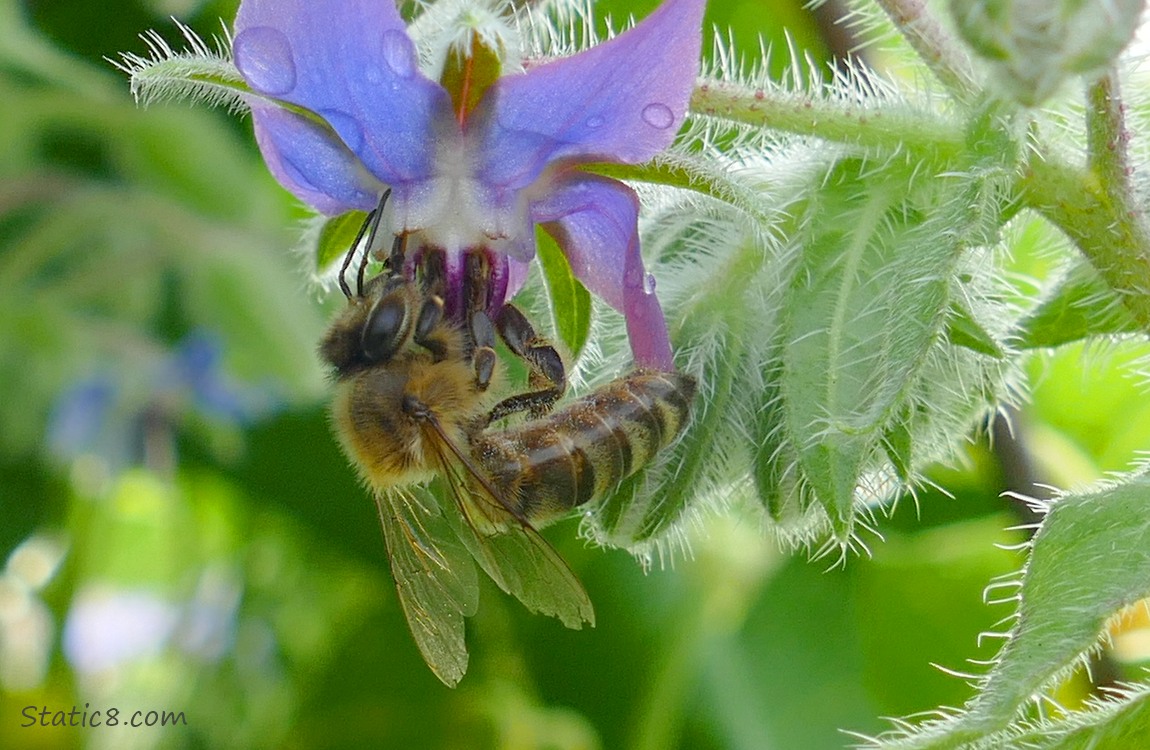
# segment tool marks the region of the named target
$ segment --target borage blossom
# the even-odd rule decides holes
[[[493,314],[522,284],[535,251],[534,226],[539,225],[556,240],[580,281],[624,315],[636,364],[663,369],[673,367],[667,328],[651,279],[643,268],[637,231],[638,201],[634,191],[619,181],[579,169],[591,162],[633,164],[648,160],[671,144],[684,117],[698,68],[704,0],[668,0],[637,26],[586,51],[499,77],[485,87],[481,76],[454,76],[452,91],[420,70],[417,51],[392,0],[243,0],[235,20],[234,63],[253,93],[244,96],[252,111],[257,141],[270,170],[290,192],[326,215],[373,210],[390,189],[382,221],[387,233],[407,236],[409,249],[442,249],[447,259],[448,297],[461,295],[464,253],[486,253],[495,287],[489,305]],[[462,309],[459,299],[447,299],[448,311]]]

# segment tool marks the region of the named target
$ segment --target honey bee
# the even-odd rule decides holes
[[[409,279],[389,268],[364,283],[362,265],[354,294],[342,279],[341,284],[350,303],[334,320],[320,345],[320,355],[332,368],[335,384],[332,419],[344,452],[374,494],[400,602],[417,645],[432,671],[449,687],[458,683],[468,666],[463,619],[478,610],[476,563],[503,589],[533,611],[555,616],[572,629],[595,621],[590,599],[567,565],[535,529],[575,507],[600,498],[674,440],[686,424],[695,388],[693,378],[677,373],[638,369],[557,410],[549,411],[565,384],[561,359],[510,305],[495,326],[477,306],[462,325],[446,314],[443,300],[432,291],[435,281]],[[548,386],[496,402],[501,374],[493,348],[495,330]],[[530,412],[535,417],[508,427],[499,422],[515,412]],[[402,250],[398,238],[388,267],[397,269]]]

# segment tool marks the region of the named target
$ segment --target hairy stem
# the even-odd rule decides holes
[[[925,0],[876,0],[877,4],[881,7],[918,55],[937,78],[956,100],[965,104],[971,104],[977,99],[978,93],[974,83],[975,78],[971,62],[963,46],[956,41],[927,7]]]
[[[948,161],[963,149],[963,132],[951,122],[927,113],[905,109],[882,108],[881,104],[842,101],[788,92],[775,88],[753,88],[706,78],[696,87],[691,100],[691,110],[699,115],[757,128],[778,130],[893,153],[908,151],[921,158]]]
[[[1051,156],[1031,158],[1023,177],[1024,199],[1069,236],[1112,288],[1117,292],[1142,329],[1150,331],[1150,235],[1131,190],[1127,146],[1130,136],[1125,124],[1124,109],[1116,76],[1111,72],[1088,86],[1086,116],[1088,143],[1087,168],[1079,169],[1055,161]]]
[[[1129,177],[1131,172],[1127,151],[1130,135],[1125,126],[1125,106],[1121,99],[1117,75],[1112,71],[1087,87],[1086,119],[1088,143],[1088,166],[1098,180],[1102,189],[1114,204],[1131,213],[1136,204],[1130,193]]]
[[[1077,168],[1059,161],[1054,156],[1037,151],[1024,167],[1020,183],[1023,201],[1057,226],[1071,239],[1117,293],[1143,330],[1150,331],[1150,238],[1139,214],[1129,209],[1127,193],[1119,192],[1093,169]],[[1091,161],[1096,163],[1099,157],[1093,154]]]

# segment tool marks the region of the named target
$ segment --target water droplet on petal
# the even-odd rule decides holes
[[[644,280],[644,292],[647,294],[654,294],[656,287],[656,280],[652,273],[646,273]]]
[[[597,129],[603,126],[606,120],[601,116],[596,115],[588,118],[585,122],[586,127],[590,129]]]
[[[352,152],[358,153],[363,144],[364,136],[363,130],[357,120],[347,113],[337,110],[321,110],[317,113],[332,127]]]
[[[642,119],[649,125],[661,130],[669,128],[674,122],[674,115],[669,107],[661,103],[653,103],[645,106],[641,113]]]
[[[276,29],[269,27],[252,27],[243,31],[236,36],[233,45],[235,64],[248,83],[255,91],[270,96],[282,96],[292,91],[296,84],[296,71],[290,43],[285,35]]]
[[[415,68],[415,50],[411,41],[403,31],[392,29],[384,32],[382,39],[382,54],[384,59],[393,72],[402,78],[408,78],[413,75]]]

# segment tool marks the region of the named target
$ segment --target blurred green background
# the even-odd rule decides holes
[[[1144,347],[1068,348],[1032,360],[1033,402],[993,444],[976,437],[964,459],[931,475],[949,494],[929,489],[905,500],[865,538],[872,553],[837,568],[777,549],[753,521],[735,514],[690,531],[692,554],[646,573],[625,553],[587,548],[569,521],[546,532],[588,589],[597,611],[597,628],[571,632],[487,587],[479,615],[470,622],[471,671],[457,690],[445,689],[422,663],[397,606],[374,510],[329,436],[324,409],[326,386],[313,349],[332,306],[306,285],[303,262],[290,254],[306,213],[269,178],[254,148],[247,121],[224,112],[177,106],[135,107],[125,77],[105,59],[146,49],[136,35],[151,27],[178,44],[173,14],[207,37],[234,15],[235,2],[0,0],[0,565],[0,748],[184,748],[840,748],[852,741],[842,730],[876,734],[887,726],[882,719],[964,702],[972,688],[942,670],[971,671],[968,659],[989,659],[1000,641],[978,637],[1011,611],[981,601],[986,584],[1021,567],[1021,553],[1001,548],[1025,540],[1023,511],[999,493],[1038,481],[1066,487],[1124,467],[1150,442]],[[759,34],[779,45],[783,27],[816,61],[852,44],[827,7],[818,18],[783,0],[711,0],[707,17],[754,57]],[[1038,279],[1051,270],[1052,232],[1033,224],[1017,234],[1017,272]],[[118,709],[121,727],[40,726],[40,715],[75,712]],[[182,712],[186,723],[166,728],[123,727],[136,710]],[[1133,664],[1120,648],[1096,665],[1096,681],[1132,674]],[[599,3],[618,18],[653,4]],[[1068,705],[1090,689],[1083,677],[1066,688]]]

